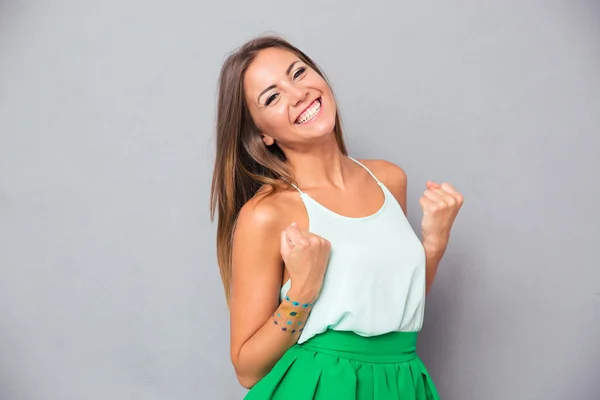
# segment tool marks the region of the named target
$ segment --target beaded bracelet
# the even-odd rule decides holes
[[[279,320],[275,319],[273,321],[274,325],[278,325],[281,329],[282,332],[288,332],[292,334],[297,332],[302,332],[304,328],[302,326],[309,312],[309,307],[313,307],[314,303],[302,303],[290,300],[289,296],[285,296],[285,301],[281,303],[279,310],[273,314],[273,318],[279,318]]]

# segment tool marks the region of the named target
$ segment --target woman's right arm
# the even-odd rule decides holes
[[[258,204],[253,200],[242,208],[238,217],[233,239],[231,293],[230,305],[231,325],[230,340],[231,358],[240,384],[249,389],[269,372],[286,351],[297,342],[302,327],[308,317],[311,307],[301,307],[314,301],[320,289],[318,274],[310,273],[310,265],[305,265],[307,273],[296,274],[293,287],[287,293],[291,301],[298,302],[300,306],[294,306],[291,302],[285,301],[280,304],[279,297],[283,274],[282,247],[287,246],[280,214],[274,204],[265,200]],[[293,233],[301,236],[296,242],[302,241],[303,237],[295,227]],[[288,326],[286,316],[292,320],[292,324]],[[293,312],[293,318],[288,315]],[[306,263],[310,264],[309,258]]]

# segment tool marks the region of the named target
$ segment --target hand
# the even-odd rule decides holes
[[[294,290],[294,296],[311,297],[310,301],[314,300],[318,294],[321,288],[330,253],[330,242],[323,238],[308,232],[302,232],[294,222],[281,233],[281,253],[282,257],[290,276]]]
[[[423,239],[423,243],[441,250],[445,249],[448,242],[451,228],[464,200],[461,194],[456,191],[450,184],[446,183],[438,184],[428,180],[426,184],[427,189],[424,193],[420,200],[420,204],[423,210],[422,229]]]

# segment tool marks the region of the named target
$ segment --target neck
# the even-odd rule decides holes
[[[306,189],[331,186],[343,188],[345,184],[345,178],[350,167],[348,158],[340,151],[334,134],[328,136],[326,140],[309,149],[286,151],[286,157],[295,177],[299,187]]]

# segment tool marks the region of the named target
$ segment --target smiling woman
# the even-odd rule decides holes
[[[244,90],[247,104],[253,120],[262,134],[261,136],[265,145],[270,146],[277,142],[311,141],[320,137],[325,137],[332,133],[335,125],[336,111],[333,95],[327,83],[320,73],[316,73],[315,64],[312,69],[309,61],[300,59],[295,53],[276,47],[271,47],[260,51],[246,70],[244,82]],[[258,97],[253,95],[258,92]]]
[[[464,199],[450,184],[429,182],[420,203],[423,211],[421,242],[406,219],[406,175],[400,167],[384,160],[356,160],[347,154],[334,95],[322,72],[308,56],[281,38],[270,36],[253,39],[228,57],[221,70],[218,105],[217,150],[212,186],[211,209],[213,218],[218,211],[217,249],[219,265],[231,316],[231,357],[239,382],[250,390],[246,399],[439,399],[436,388],[416,352],[417,335],[422,327],[425,297],[447,245],[450,229]]]

